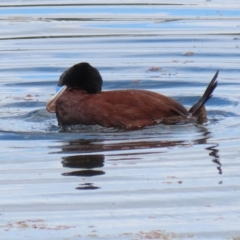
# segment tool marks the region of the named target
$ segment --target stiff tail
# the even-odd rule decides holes
[[[203,95],[197,103],[196,103],[190,108],[189,113],[191,113],[192,116],[196,115],[198,112],[204,105],[212,96],[212,94],[214,90],[217,86],[218,82],[217,81],[218,74],[219,72],[218,70],[209,84],[206,90]]]

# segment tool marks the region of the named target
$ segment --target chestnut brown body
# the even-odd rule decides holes
[[[97,124],[106,127],[113,127],[130,129],[135,128],[139,128],[161,122],[163,118],[166,118],[174,116],[178,116],[187,117],[189,113],[182,105],[170,98],[153,92],[141,90],[129,90],[109,91],[93,94],[88,94],[84,91],[78,89],[68,88],[56,102],[56,112],[59,125],[64,125],[81,124],[92,125]]]

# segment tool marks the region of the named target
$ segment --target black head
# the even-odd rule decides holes
[[[83,62],[75,65],[71,67],[63,73],[60,77],[58,84],[58,86],[62,86],[64,85],[68,87],[77,87],[81,89],[86,91],[88,93],[97,93],[101,92],[102,84],[102,78],[98,70],[90,65],[89,63]]]

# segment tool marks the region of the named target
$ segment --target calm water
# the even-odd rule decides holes
[[[240,147],[240,118],[239,114],[240,96],[240,1],[180,1],[134,1],[126,0],[92,1],[71,0],[33,1],[1,0],[0,7],[0,165],[0,232],[3,240],[28,239],[128,239],[132,240],[151,239],[240,239]],[[97,127],[83,127],[77,130],[58,132],[56,116],[45,111],[46,101],[54,94],[59,75],[67,68],[80,61],[87,61],[100,70],[104,80],[104,90],[132,88],[152,90],[172,97],[189,108],[198,100],[217,69],[220,69],[219,84],[207,106],[209,121],[203,125],[190,124],[171,126],[160,125],[136,131],[119,131]]]

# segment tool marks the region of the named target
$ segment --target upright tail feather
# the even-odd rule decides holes
[[[218,84],[217,79],[219,71],[218,70],[209,84],[206,90],[203,95],[199,100],[199,101],[192,106],[189,111],[189,114],[190,112],[192,116],[196,115],[198,112],[204,105],[212,96],[214,94],[212,94],[214,90],[217,86]]]

